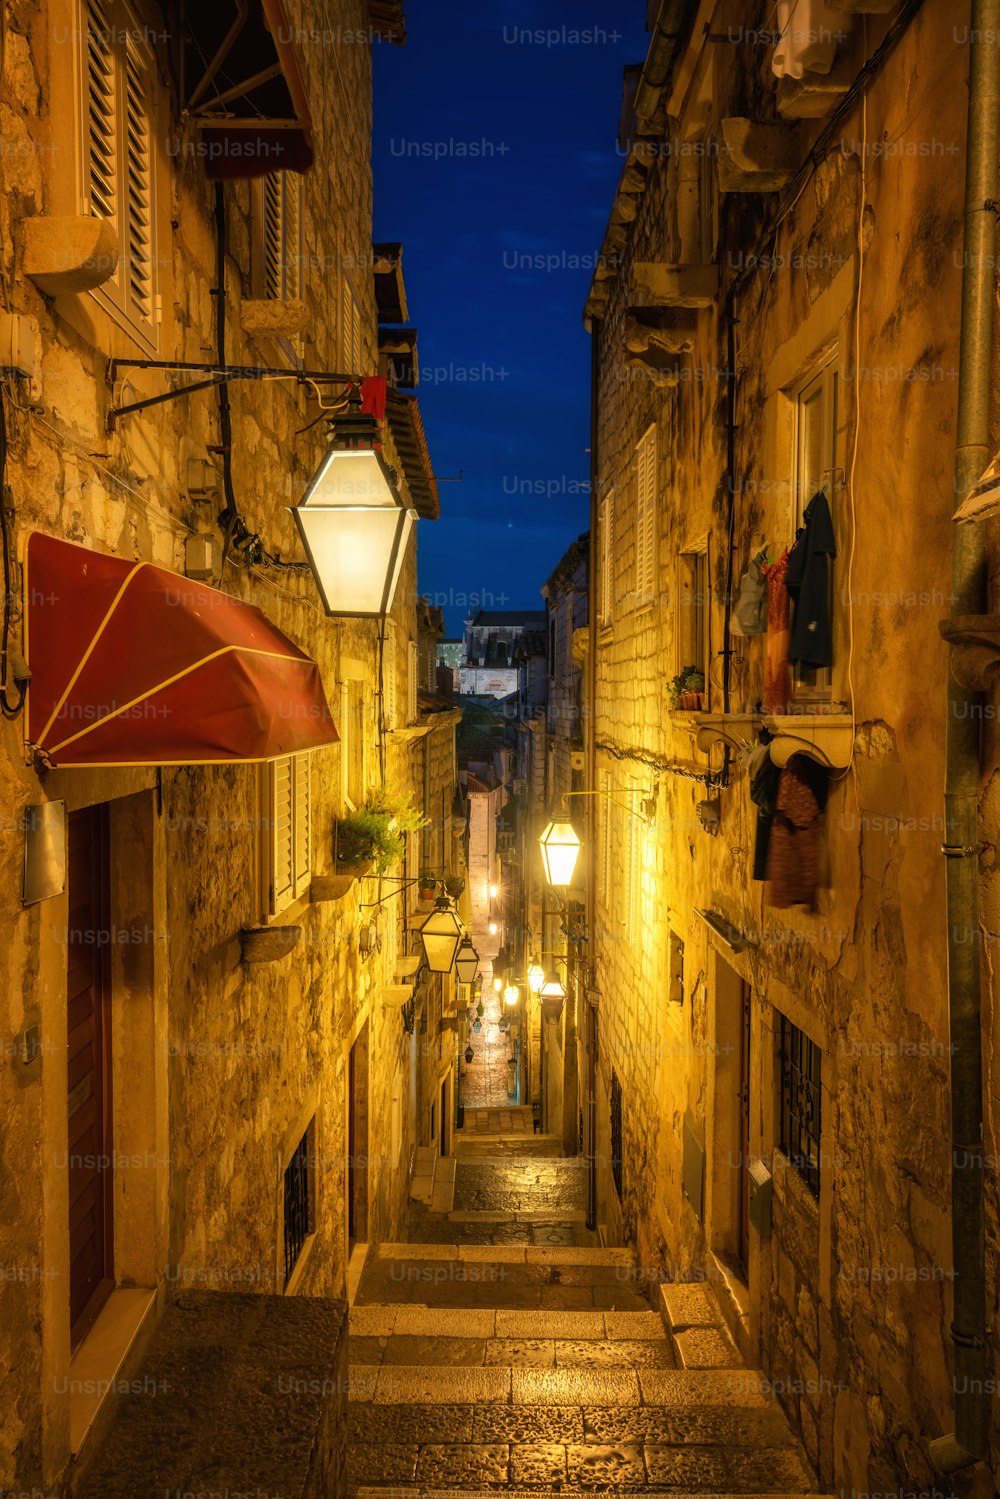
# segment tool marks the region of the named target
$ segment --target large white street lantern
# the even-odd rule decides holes
[[[353,414],[331,423],[331,440],[327,452],[293,513],[327,615],[345,617],[378,617],[391,609],[416,512],[405,504],[397,489],[394,476],[383,455],[377,421],[369,416]]]
[[[530,964],[527,974],[528,985],[532,994],[538,995],[545,981],[545,972],[538,961],[536,960]]]
[[[455,962],[462,935],[461,923],[448,898],[443,896],[436,901],[434,909],[419,929],[426,963],[431,972],[450,973]]]
[[[467,932],[462,938],[454,964],[457,978],[460,983],[471,985],[475,980],[479,965],[479,957]]]
[[[539,839],[547,883],[555,887],[570,886],[582,843],[571,822],[563,819],[555,819],[549,822]]]

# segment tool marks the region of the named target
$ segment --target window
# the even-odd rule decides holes
[[[619,1200],[622,1200],[623,1189],[622,1108],[622,1088],[616,1072],[612,1069],[610,1093],[610,1125],[611,1165],[612,1175]]]
[[[418,715],[418,667],[419,663],[418,642],[411,640],[408,645],[407,692],[407,722],[411,724],[416,722]]]
[[[264,822],[268,914],[277,915],[307,891],[311,877],[311,836],[310,769],[308,754],[297,754],[269,762],[266,768],[266,800]]]
[[[701,548],[690,550],[680,555],[678,568],[677,665],[678,672],[689,666],[695,666],[704,675],[706,691],[708,687],[708,635],[709,613],[708,557],[707,540]]]
[[[824,486],[835,526],[832,500],[835,493],[837,413],[837,368],[835,354],[799,388],[794,398],[795,420],[795,442],[793,484],[794,512],[793,518],[796,530],[802,525],[803,514],[813,496]],[[796,665],[795,670],[795,693],[797,697],[829,698],[832,690],[831,671],[827,668],[812,668]]]
[[[612,624],[614,539],[614,493],[612,489],[600,499],[599,503],[598,526],[599,543],[598,560],[598,579],[599,623],[603,628]]]
[[[669,966],[668,973],[668,998],[670,1003],[682,1006],[684,1001],[684,943],[671,929],[668,933]]]
[[[640,608],[653,602],[656,586],[656,510],[657,452],[656,429],[654,425],[643,437],[636,450],[635,589],[635,607]]]
[[[315,1230],[314,1182],[313,1173],[313,1142],[315,1121],[312,1121],[296,1147],[284,1172],[283,1195],[284,1256],[284,1288],[288,1286],[307,1239]]]
[[[351,285],[345,275],[342,286],[341,332],[342,372],[346,374],[364,374],[363,364],[364,358],[360,308]]]
[[[340,746],[342,779],[341,794],[344,805],[349,808],[359,807],[364,800],[366,785],[365,768],[365,754],[367,718],[364,684],[361,680],[351,679],[341,685],[341,701]]]
[[[779,1014],[779,1117],[780,1123],[779,1146],[793,1168],[806,1184],[814,1197],[819,1198],[820,1176],[821,1077],[822,1051],[803,1032],[784,1016]]]
[[[86,0],[82,10],[83,188],[84,212],[113,223],[117,238],[118,264],[115,273],[91,294],[104,307],[124,320],[133,336],[149,351],[157,352],[160,314],[156,255],[153,132],[154,67],[150,52],[142,42],[143,30],[124,0]]]
[[[549,611],[548,618],[547,647],[547,675],[550,679],[556,676],[556,643],[557,639],[556,626],[556,618],[553,606]]]

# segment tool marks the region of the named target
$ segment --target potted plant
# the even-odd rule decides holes
[[[465,888],[465,879],[460,876],[452,874],[447,874],[444,881],[446,893],[453,899],[457,899],[463,892]]]
[[[688,665],[672,678],[668,686],[670,706],[673,711],[678,709],[699,711],[703,708],[705,679],[701,669],[693,665]]]
[[[436,876],[433,870],[425,868],[421,870],[418,878],[419,882],[419,896],[422,901],[434,900],[436,888]]]
[[[399,798],[384,788],[370,793],[360,807],[335,823],[335,850],[338,867],[360,873],[369,872],[384,874],[403,857],[405,850],[405,834],[428,826],[428,819],[411,806],[409,796]]]

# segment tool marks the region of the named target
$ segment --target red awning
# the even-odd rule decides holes
[[[260,761],[329,744],[338,739],[317,666],[258,610],[220,591],[148,563],[135,563],[36,533],[29,537],[25,568],[25,641],[31,677],[28,693],[28,743],[52,766],[99,766],[205,764]]]
[[[234,5],[215,3],[190,4],[185,14],[184,51],[187,93],[186,108],[199,128],[206,173],[210,179],[259,178],[277,170],[307,171],[313,162],[311,113],[295,45],[296,29],[289,21],[283,0],[238,0]]]

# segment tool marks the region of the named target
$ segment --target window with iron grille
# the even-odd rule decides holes
[[[791,1165],[804,1181],[814,1197],[819,1198],[820,1182],[821,1077],[822,1050],[785,1016],[779,1015],[779,1047],[780,1123],[779,1146]]]
[[[312,1144],[314,1127],[311,1123],[296,1148],[284,1172],[284,1286],[287,1287],[306,1241],[315,1228],[313,1194],[313,1155]]]
[[[620,1201],[623,1193],[622,1150],[622,1091],[620,1082],[616,1073],[612,1071],[611,1079],[610,1100],[611,1169],[616,1190]]]

